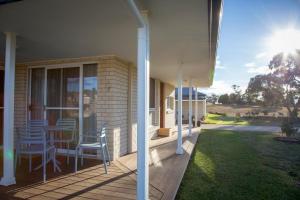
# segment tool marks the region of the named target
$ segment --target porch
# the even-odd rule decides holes
[[[136,152],[122,157],[112,163],[108,170],[108,174],[105,174],[103,166],[100,162],[93,160],[85,160],[85,168],[81,169],[77,174],[73,173],[72,165],[64,165],[65,169],[62,174],[49,174],[49,179],[46,183],[42,183],[41,174],[38,170],[30,175],[22,166],[23,170],[16,175],[17,184],[8,187],[0,186],[0,193],[1,199],[37,199],[41,200],[46,199],[105,199],[113,200],[124,199],[136,199],[136,172],[137,168],[136,161]],[[150,165],[149,170],[150,177],[149,192],[150,199],[174,199],[181,181],[200,132],[200,128],[195,128],[192,135],[188,137],[188,132],[186,128],[183,132],[183,143],[184,155],[176,155],[175,153],[177,146],[177,133],[168,138],[160,138],[150,141],[149,160]],[[26,167],[26,162],[21,165]]]

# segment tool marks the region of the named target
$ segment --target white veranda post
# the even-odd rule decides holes
[[[138,115],[137,124],[137,170],[137,200],[144,200],[148,199],[149,193],[148,185],[149,183],[149,178],[148,155],[149,149],[148,126],[149,100],[148,96],[149,96],[149,43],[148,35],[149,36],[148,30],[148,26],[138,28],[138,79],[138,102],[137,111]]]
[[[206,117],[206,111],[207,113],[206,108],[206,99],[204,99],[203,102],[203,116]]]
[[[15,184],[14,163],[14,101],[15,79],[15,67],[16,45],[16,36],[14,33],[8,32],[6,35],[5,63],[5,72],[4,95],[4,115],[3,138],[3,176],[0,183],[2,185],[8,186],[9,185]]]
[[[179,70],[177,81],[178,81],[178,104],[177,109],[178,107],[177,114],[177,118],[178,130],[177,143],[177,147],[176,154],[183,154],[182,141],[182,79],[181,70]]]
[[[193,90],[192,86],[192,82],[190,79],[189,86],[189,130],[188,135],[190,136],[192,133],[192,113],[193,115],[192,108],[192,88]]]
[[[137,200],[149,200],[149,168],[148,164],[149,144],[148,131],[149,119],[148,121],[149,113],[149,66],[150,68],[149,54],[150,50],[149,46],[149,25],[147,15],[146,13],[141,13],[136,4],[134,0],[128,0],[128,4],[131,8],[132,12],[138,21],[137,52],[137,116],[137,180]]]
[[[195,127],[199,127],[197,126],[198,116],[198,88],[195,88]]]

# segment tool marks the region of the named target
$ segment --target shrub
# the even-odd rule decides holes
[[[262,112],[266,117],[269,113],[269,111],[267,110],[263,110]]]
[[[281,128],[282,133],[285,133],[287,137],[291,137],[289,136],[295,135],[296,131],[296,130],[293,125],[293,123],[291,123],[289,119],[284,119],[286,120],[283,120],[281,127]]]

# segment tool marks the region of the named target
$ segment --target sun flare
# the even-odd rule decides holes
[[[274,55],[279,53],[283,53],[288,54],[295,52],[296,49],[300,49],[300,30],[294,29],[295,28],[290,28],[288,29],[278,30],[273,33],[267,40],[267,47],[270,54]]]

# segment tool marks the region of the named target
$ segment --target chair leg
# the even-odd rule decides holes
[[[56,150],[54,147],[53,152],[53,156],[52,154],[53,158],[52,157],[53,160],[53,164],[54,172],[56,172]]]
[[[16,148],[16,154],[14,162],[14,166],[15,174],[16,176],[16,171],[18,159],[18,151]]]
[[[106,143],[105,148],[108,160],[109,165],[110,165],[110,161],[112,160],[110,160],[110,156],[107,145]]]
[[[75,173],[77,173],[78,157],[78,148],[76,148],[75,151]]]
[[[81,166],[83,166],[83,149],[81,149]]]
[[[67,146],[67,165],[69,165],[69,153],[70,145],[68,141]]]
[[[46,166],[47,160],[46,162],[47,159],[45,150],[42,157],[43,162],[42,160],[43,164],[42,162],[43,168],[43,182],[46,182]]]
[[[111,161],[109,152],[108,147],[107,141],[105,137],[105,149],[106,151],[109,164],[110,166],[110,161]]]
[[[101,148],[102,156],[103,163],[104,165],[106,175],[107,173],[107,165],[106,160],[105,153],[103,148]]]
[[[30,153],[29,155],[29,171],[31,174],[32,170],[32,157]]]

